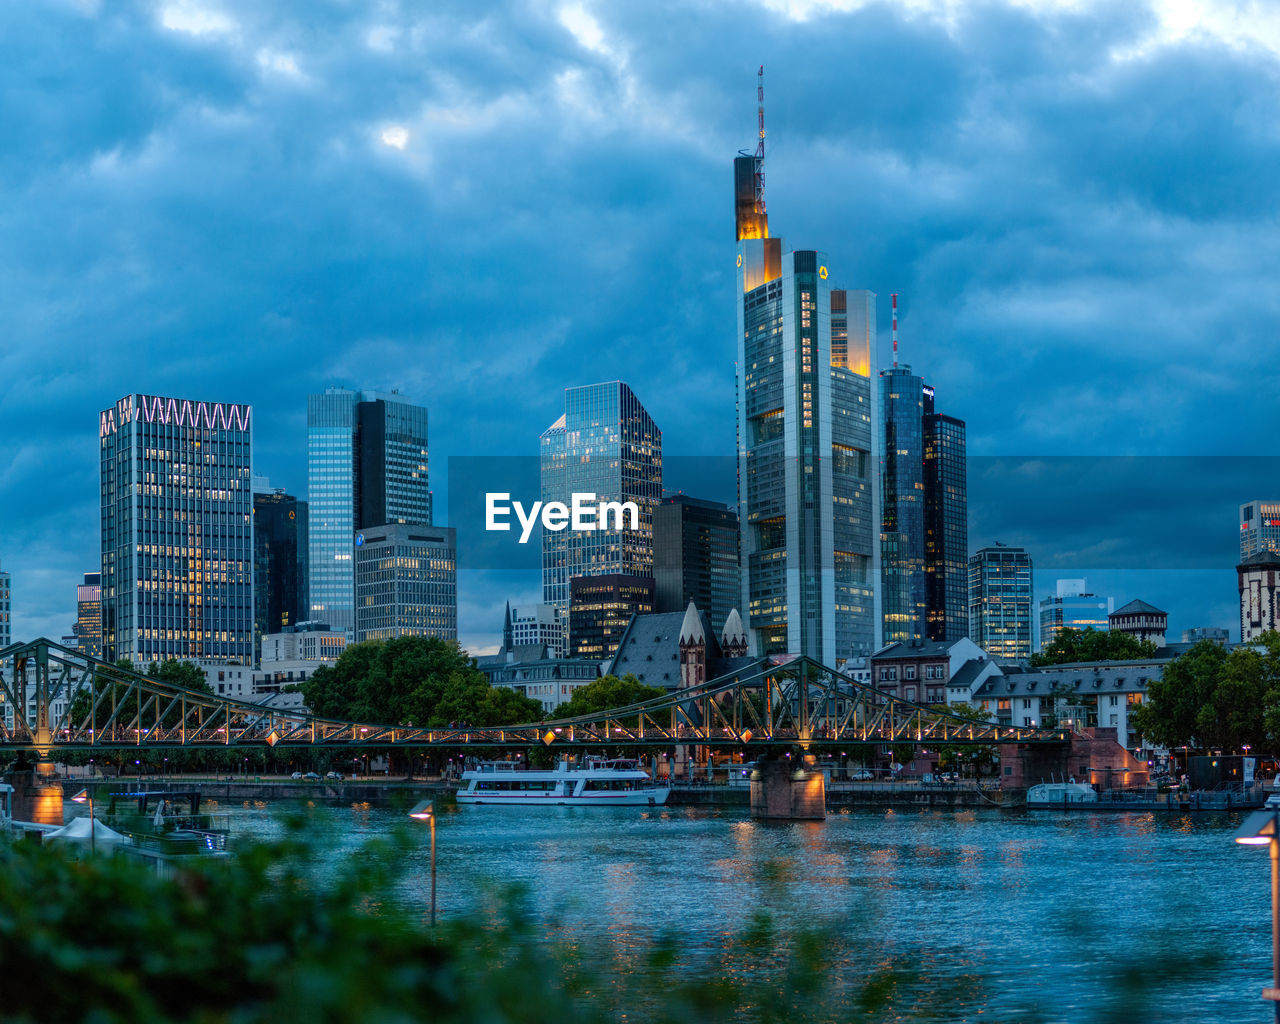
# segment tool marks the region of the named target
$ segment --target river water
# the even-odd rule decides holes
[[[1239,814],[1199,815],[982,810],[901,812],[865,810],[833,815],[822,823],[761,824],[739,813],[689,808],[521,808],[484,806],[444,810],[437,826],[438,909],[442,919],[493,905],[494,895],[511,884],[521,885],[548,933],[579,948],[599,948],[607,970],[625,963],[663,934],[677,937],[682,951],[676,969],[702,973],[737,967],[721,953],[764,911],[783,935],[814,928],[827,934],[842,976],[855,978],[886,965],[914,973],[899,1002],[903,1020],[1262,1022],[1272,1020],[1271,1006],[1258,998],[1270,972],[1269,866],[1265,849],[1231,842]],[[361,806],[308,808],[339,859],[354,854],[362,842],[402,826],[403,812]],[[271,807],[230,807],[237,835],[270,838],[282,828]],[[426,907],[426,826],[421,826],[423,857],[409,864],[397,897]]]

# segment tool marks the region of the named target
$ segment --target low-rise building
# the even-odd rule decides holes
[[[262,659],[255,677],[255,692],[259,694],[277,693],[287,685],[300,683],[310,678],[321,665],[334,666],[349,642],[345,632],[332,630],[327,623],[303,622],[282,632],[265,635],[262,639]]]
[[[878,690],[898,698],[922,704],[967,703],[984,680],[1000,672],[1000,666],[970,639],[963,638],[952,641],[920,641],[891,643],[870,657],[871,684]]]
[[[496,655],[482,656],[476,659],[477,666],[492,685],[509,687],[524,696],[540,701],[545,712],[550,714],[561,704],[569,701],[577,688],[588,684],[600,677],[600,663],[593,659],[556,658],[546,644],[529,644],[500,649]]]

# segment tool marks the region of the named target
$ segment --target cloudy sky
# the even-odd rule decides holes
[[[1037,563],[1037,590],[1081,573],[1120,602],[1139,596],[1171,610],[1171,627],[1235,623],[1236,505],[1277,495],[1280,141],[1280,15],[1273,4],[1206,0],[1152,2],[663,3],[492,3],[36,0],[0,6],[0,566],[14,575],[15,639],[68,631],[78,576],[98,563],[96,413],[131,391],[253,404],[257,470],[296,493],[305,493],[305,396],[330,384],[398,389],[430,407],[432,479],[442,509],[449,457],[532,454],[567,385],[626,379],[661,426],[668,455],[718,456],[733,451],[734,324],[731,157],[755,143],[755,67],[766,65],[770,226],[793,246],[826,250],[837,284],[877,291],[885,326],[889,292],[901,292],[902,356],[936,386],[943,409],[968,421],[973,484],[972,543],[1027,543]],[[495,642],[502,600],[536,600],[536,575],[464,572],[460,580],[462,641],[478,651]]]

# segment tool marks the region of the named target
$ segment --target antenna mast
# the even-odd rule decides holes
[[[763,83],[763,65],[759,65],[758,75],[758,144],[755,156],[754,174],[755,198],[755,213],[760,214],[766,213],[764,160],[765,156],[764,88]]]
[[[898,324],[897,305],[898,293],[892,293],[891,297],[892,301],[892,334],[893,356],[893,367],[896,369],[898,365]]]

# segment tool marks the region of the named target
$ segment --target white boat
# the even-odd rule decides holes
[[[665,804],[670,792],[669,787],[657,784],[636,760],[588,757],[581,764],[563,760],[552,770],[531,769],[514,762],[482,762],[475,768],[464,772],[456,797],[459,804],[626,806],[655,806]]]
[[[1099,800],[1097,793],[1089,784],[1072,782],[1056,782],[1054,783],[1044,783],[1030,787],[1027,791],[1026,802],[1028,807],[1060,807],[1066,804],[1095,803]]]

